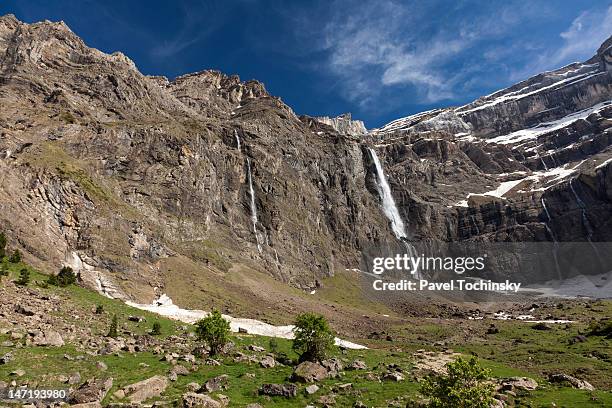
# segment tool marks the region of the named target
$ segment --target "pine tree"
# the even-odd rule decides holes
[[[9,262],[13,263],[14,264],[21,262],[22,257],[20,251],[16,249],[11,255],[9,258]]]
[[[19,279],[15,282],[18,285],[23,286],[27,286],[30,281],[30,271],[26,268],[22,268],[19,275]]]
[[[107,336],[108,337],[114,338],[118,337],[118,331],[117,333],[118,325],[118,319],[116,314],[115,314],[112,319]]]
[[[161,335],[161,324],[158,322],[154,322],[151,333],[151,335]]]
[[[2,232],[0,232],[0,260],[2,260],[6,254],[6,248],[7,240],[5,234]]]

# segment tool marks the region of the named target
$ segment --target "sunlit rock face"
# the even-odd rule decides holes
[[[551,230],[557,240],[611,240],[612,189],[610,40],[588,61],[540,75],[462,107],[436,110],[400,119],[366,134],[364,124],[346,115],[331,119],[298,116],[280,99],[270,95],[259,81],[247,81],[215,71],[204,71],[172,79],[142,75],[132,61],[121,53],[109,55],[86,46],[64,23],[25,24],[8,15],[0,20],[0,223],[31,262],[52,271],[68,259],[82,271],[86,282],[102,282],[115,293],[149,301],[155,290],[175,280],[194,282],[246,270],[264,274],[293,286],[309,289],[338,270],[357,266],[363,248],[399,241],[381,200],[374,150],[409,240],[551,241]],[[551,216],[544,214],[542,197]]]

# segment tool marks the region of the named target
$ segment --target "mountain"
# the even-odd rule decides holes
[[[110,296],[147,302],[165,291],[186,305],[218,305],[254,315],[253,304],[272,313],[301,306],[293,287],[310,291],[319,287],[324,279],[359,266],[364,248],[398,244],[398,237],[416,241],[612,241],[612,158],[610,125],[612,116],[612,40],[607,40],[591,60],[540,75],[462,107],[441,109],[400,119],[360,137],[362,125],[347,116],[328,120],[298,115],[257,81],[244,81],[217,71],[204,71],[171,79],[141,75],[132,61],[122,53],[106,54],[89,47],[63,23],[43,22],[28,25],[9,15],[0,18],[0,224],[32,264],[49,272],[65,262],[80,272],[86,284]],[[398,210],[393,223],[381,202],[381,169]],[[551,276],[531,276],[535,282]],[[398,234],[398,220],[404,232]]]

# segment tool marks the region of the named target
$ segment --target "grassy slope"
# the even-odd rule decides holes
[[[531,361],[534,367],[546,366],[570,372],[573,364],[584,365],[585,362],[599,369],[609,369],[609,364],[579,357],[589,350],[600,349],[608,344],[598,337],[577,345],[569,357],[560,358],[569,347],[562,341],[554,340],[562,333],[538,332],[510,322],[503,322],[498,340],[477,345],[464,345],[457,349],[479,355],[483,364],[492,370],[494,377],[524,375],[537,378],[542,388],[528,395],[519,395],[521,404],[535,407],[550,406],[553,401],[560,407],[612,406],[612,394],[603,391],[589,392],[546,384],[538,369],[531,369],[520,362]],[[164,399],[178,399],[189,382],[201,383],[223,373],[230,375],[230,387],[222,393],[229,396],[233,406],[243,406],[252,402],[259,402],[268,407],[301,407],[314,402],[322,395],[328,394],[338,384],[353,383],[352,391],[340,391],[336,399],[338,406],[351,406],[357,399],[371,406],[387,406],[389,400],[405,401],[418,395],[418,384],[409,373],[406,381],[398,383],[366,381],[363,371],[349,371],[340,379],[330,379],[320,382],[323,389],[313,396],[306,396],[301,388],[297,398],[289,399],[257,396],[257,390],[262,383],[283,383],[292,372],[291,367],[283,366],[270,369],[262,369],[256,364],[236,363],[227,357],[221,366],[200,365],[197,371],[172,383],[163,396]],[[16,348],[0,347],[0,355],[13,350],[14,360],[0,367],[0,378],[9,378],[9,373],[21,367],[27,372],[18,382],[26,379],[39,386],[51,387],[56,386],[67,387],[58,381],[58,376],[79,372],[84,380],[100,374],[95,362],[102,361],[109,365],[105,375],[115,378],[114,385],[105,402],[110,402],[112,392],[134,382],[159,374],[167,374],[172,366],[150,352],[133,353],[121,352],[117,355],[93,356],[68,344],[59,348],[30,347]],[[104,335],[111,315],[118,314],[123,329],[138,334],[146,333],[154,321],[161,322],[163,337],[180,332],[186,325],[129,307],[119,301],[109,299],[77,286],[64,289],[53,287],[39,290],[61,298],[73,306],[74,313],[61,318],[79,323],[78,313],[92,313],[97,305],[103,305],[104,313],[92,328],[92,333]],[[371,349],[364,351],[348,351],[341,357],[351,361],[356,358],[363,359],[375,373],[382,373],[386,364],[395,363],[409,372],[414,360],[410,353]],[[269,349],[269,338],[237,334],[233,339],[239,349],[249,344],[257,344]],[[500,350],[506,341],[537,335],[537,345],[528,346],[522,343]],[[421,334],[431,333],[435,337],[444,336],[446,332],[431,324],[419,327]],[[278,348],[294,358],[289,341],[278,339]],[[127,322],[127,316],[134,314],[146,317],[147,323]],[[23,265],[11,265],[11,280],[16,278]],[[32,286],[46,277],[32,270]],[[0,335],[0,342],[8,339],[7,335]],[[562,340],[572,333],[563,333]],[[256,374],[250,379],[246,373]],[[76,358],[69,361],[65,355]],[[10,324],[0,320],[2,326]]]

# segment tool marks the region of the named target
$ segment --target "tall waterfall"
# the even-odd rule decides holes
[[[253,187],[252,178],[252,174],[250,158],[247,157],[248,178],[249,184],[250,199],[251,217],[252,222],[253,226],[253,230],[256,240],[258,251],[262,253],[262,249],[259,238],[259,235],[257,231],[257,224],[258,220],[257,213],[257,209],[255,199],[255,192]]]
[[[375,165],[377,174],[377,181],[378,179],[377,188],[383,205],[383,209],[385,214],[391,223],[392,229],[395,235],[399,240],[403,240],[407,238],[406,230],[391,192],[391,190],[380,162],[374,149],[368,148]]]
[[[404,223],[400,216],[399,211],[392,195],[391,190],[378,157],[374,149],[368,148],[375,166],[377,175],[377,189],[381,199],[384,213],[391,223],[393,232],[397,239],[403,242],[408,254],[412,257],[417,257],[416,249],[407,241],[407,235]],[[422,277],[419,270],[415,270],[413,275],[415,278],[420,280]]]

